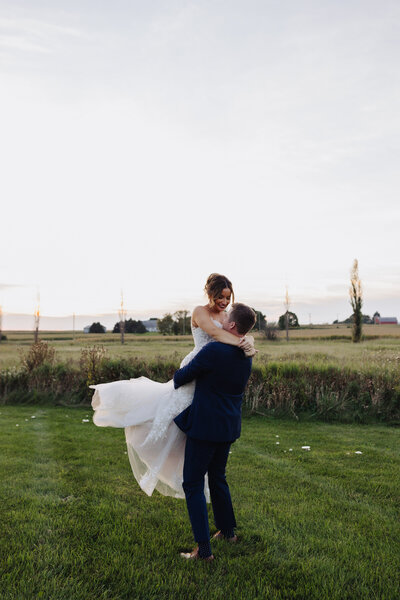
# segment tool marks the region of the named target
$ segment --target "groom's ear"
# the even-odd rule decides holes
[[[228,321],[228,325],[229,329],[234,329],[236,327],[236,323],[233,321]]]

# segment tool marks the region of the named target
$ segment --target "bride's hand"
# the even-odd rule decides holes
[[[249,335],[250,336],[244,336],[240,341],[239,346],[244,352],[246,356],[250,357],[254,356],[257,352],[257,351],[254,347],[254,337]]]

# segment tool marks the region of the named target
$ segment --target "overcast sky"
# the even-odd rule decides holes
[[[294,310],[303,322],[331,321],[349,316],[348,285],[353,258],[358,258],[365,292],[364,312],[400,317],[399,194],[399,45],[400,5],[398,1],[340,0],[258,0],[168,1],[2,0],[0,11],[0,186],[1,192],[0,265],[0,299],[7,328],[7,313],[33,313],[38,288],[44,315],[101,314],[117,311],[122,287],[130,317],[151,317],[204,302],[203,287],[209,272],[222,272],[232,279],[238,299],[261,309],[270,321],[282,313],[286,284]]]

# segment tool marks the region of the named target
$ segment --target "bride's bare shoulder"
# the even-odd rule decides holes
[[[193,327],[197,327],[199,326],[198,321],[199,318],[200,320],[206,316],[206,317],[210,318],[210,316],[206,306],[202,305],[199,305],[194,308],[192,315],[192,323]]]

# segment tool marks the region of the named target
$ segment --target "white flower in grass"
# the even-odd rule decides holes
[[[362,451],[355,451],[355,454],[359,454],[357,455],[363,454]]]
[[[16,424],[16,427],[19,427],[19,424]]]
[[[277,443],[276,441],[276,445],[279,445],[280,444],[279,440]]]
[[[126,456],[127,452],[127,451],[125,451],[124,453]]]
[[[89,422],[89,419],[82,419],[82,422]]]
[[[277,435],[274,437],[278,438],[281,436]]]
[[[34,415],[30,417],[33,419],[37,417]]]
[[[291,448],[290,447],[289,452],[292,452],[294,450]]]
[[[28,420],[29,419],[25,419],[26,423]]]
[[[310,450],[310,446],[302,446],[302,449],[305,450],[309,451]]]

